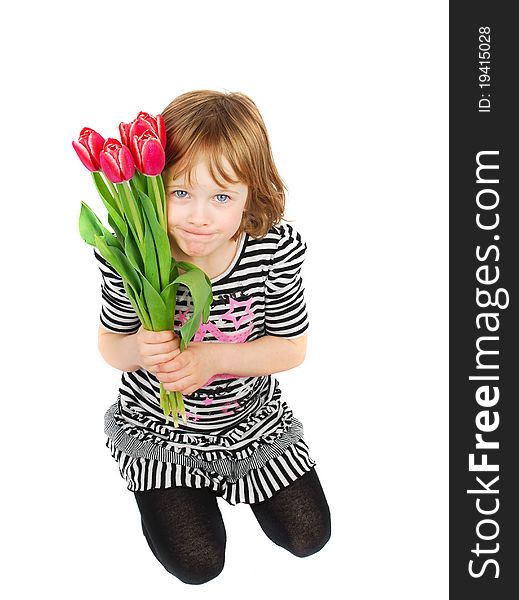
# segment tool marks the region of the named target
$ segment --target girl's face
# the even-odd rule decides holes
[[[189,187],[184,175],[177,180],[173,179],[171,167],[164,172],[164,181],[166,194],[168,221],[168,232],[173,248],[186,257],[199,257],[198,264],[204,263],[204,259],[215,258],[229,250],[229,246],[235,244],[231,239],[240,226],[248,195],[248,186],[242,183],[236,184],[225,184],[225,188],[220,188],[211,177],[206,162],[201,160],[195,167],[192,174],[192,187]],[[227,160],[223,157],[223,164],[230,179],[237,180],[236,176]]]

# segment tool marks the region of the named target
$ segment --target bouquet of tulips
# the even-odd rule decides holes
[[[193,299],[193,314],[180,329],[181,338],[180,351],[184,350],[202,323],[208,321],[212,296],[211,281],[201,269],[189,262],[177,262],[172,258],[168,234],[165,192],[161,174],[165,164],[166,131],[162,115],[153,116],[141,111],[133,122],[119,124],[120,140],[113,138],[105,139],[93,129],[83,127],[77,140],[72,144],[84,166],[91,172],[95,186],[108,212],[108,222],[114,233],[107,230],[89,206],[82,201],[79,222],[80,235],[87,244],[95,246],[103,257],[122,278],[125,291],[143,326],[150,331],[173,330],[177,289],[180,283],[187,286]],[[168,424],[169,414],[173,416],[174,427],[178,427],[178,413],[187,422],[183,399],[180,392],[167,392],[160,383],[160,404]],[[179,268],[186,272],[180,275]]]

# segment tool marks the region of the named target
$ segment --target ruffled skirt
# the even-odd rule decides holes
[[[280,400],[280,391],[276,385],[257,412],[225,433],[199,433],[168,429],[158,422],[137,414],[130,422],[121,415],[120,399],[108,409],[105,415],[106,444],[113,458],[118,462],[120,474],[127,481],[127,490],[138,491],[177,486],[208,488],[231,504],[243,503],[252,504],[264,501],[309,471],[317,463],[310,457],[308,447],[303,438],[303,428],[286,403]],[[142,426],[136,426],[135,418],[142,421]]]

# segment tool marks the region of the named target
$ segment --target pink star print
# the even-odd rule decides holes
[[[222,408],[222,413],[225,415],[233,415],[236,413],[230,409],[234,408],[239,409],[239,404],[235,401],[230,401],[232,402],[227,402]]]
[[[178,319],[180,322],[183,326],[188,319],[189,310],[185,310],[187,311],[179,311],[178,315]]]
[[[240,302],[231,297],[229,298],[229,310],[221,316],[221,320],[225,320],[232,321],[237,330],[243,323],[250,323],[250,326],[243,330],[235,333],[224,333],[214,322],[201,323],[193,339],[194,342],[203,341],[207,333],[209,333],[220,342],[227,343],[245,343],[254,329],[254,313],[251,308],[253,298],[251,296],[248,300]],[[190,310],[179,311],[177,317],[182,327],[189,318]],[[245,312],[240,318],[235,315],[235,309],[245,307]]]
[[[224,314],[221,317],[222,320],[228,320],[233,321],[236,330],[238,329],[242,323],[246,323],[251,321],[253,319],[254,315],[251,309],[252,297],[245,301],[240,302],[231,297],[230,299],[229,310]],[[237,318],[234,314],[234,308],[246,307],[244,316]]]

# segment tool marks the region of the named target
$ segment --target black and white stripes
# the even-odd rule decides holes
[[[142,491],[157,488],[166,488],[178,485],[199,488],[209,488],[229,503],[233,505],[240,503],[254,504],[266,500],[310,470],[316,463],[310,458],[308,447],[303,439],[288,447],[283,454],[270,460],[260,468],[250,470],[242,477],[233,482],[228,481],[225,476],[209,471],[168,462],[162,462],[155,459],[136,458],[128,455],[116,448],[111,438],[107,438],[106,445],[118,463],[121,476],[127,481],[127,489],[133,491]]]
[[[154,375],[143,369],[122,374],[118,398],[105,414],[106,443],[131,491],[182,484],[197,487],[209,487],[232,504],[239,502],[260,502],[310,470],[315,464],[308,454],[301,425],[281,396],[278,382],[273,376],[239,377],[227,373],[217,374],[193,394],[183,396],[189,421],[175,430],[171,422],[166,425],[159,401],[159,383]],[[208,322],[200,326],[193,340],[216,343],[244,343],[266,335],[293,338],[302,335],[309,327],[301,271],[307,245],[290,224],[274,226],[264,238],[256,240],[244,233],[240,239],[236,256],[224,273],[212,279],[213,301]],[[135,333],[141,324],[127,296],[121,278],[94,248],[102,278],[100,323],[108,331],[119,334]],[[193,307],[188,288],[180,285],[177,294],[174,328],[176,332],[190,316]]]

